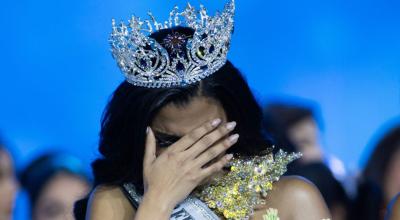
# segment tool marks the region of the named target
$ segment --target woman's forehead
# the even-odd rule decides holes
[[[179,105],[169,104],[162,108],[158,114],[157,114],[152,123],[151,126],[153,130],[164,133],[178,136],[182,136],[206,122],[212,120],[216,118],[220,118],[224,121],[226,121],[226,115],[224,110],[219,102],[214,99],[205,97],[195,97],[186,104],[184,105]]]

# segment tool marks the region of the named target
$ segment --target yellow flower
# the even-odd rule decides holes
[[[208,201],[207,203],[210,208],[215,208],[216,207],[216,203],[215,202],[211,200],[212,201]]]
[[[215,179],[213,183],[197,190],[196,195],[218,214],[225,216],[225,218],[230,220],[235,219],[246,219],[254,210],[255,205],[264,203],[266,194],[273,188],[273,182],[278,181],[281,175],[285,174],[287,164],[300,157],[300,154],[288,154],[280,150],[274,157],[271,152],[264,156],[246,157],[238,157],[231,161],[230,171],[224,175]],[[269,218],[269,216],[275,216],[267,213],[265,216],[268,220],[279,220],[277,214],[275,218]]]
[[[280,220],[280,218],[278,216],[278,211],[279,210],[270,208],[266,210],[266,214],[263,215],[263,220]]]

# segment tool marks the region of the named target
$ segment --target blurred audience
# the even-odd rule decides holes
[[[0,141],[0,220],[7,220],[12,219],[12,215],[14,207],[14,204],[18,188],[18,184],[16,179],[13,160],[9,151],[7,150],[5,144]]]
[[[87,174],[80,160],[69,155],[57,153],[50,153],[40,157],[35,160],[25,169],[21,175],[21,183],[28,193],[30,202],[30,215],[32,220],[73,220],[73,206],[74,202],[87,194],[90,187],[90,182]]]
[[[400,124],[397,124],[384,134],[382,138],[377,143],[359,179],[358,190],[352,209],[352,219],[374,220],[379,219],[384,219],[385,212],[390,200],[396,196],[400,191]]]

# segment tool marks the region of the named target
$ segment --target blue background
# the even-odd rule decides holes
[[[362,166],[363,159],[370,151],[368,143],[377,138],[387,122],[400,114],[400,2],[393,0],[353,0],[319,1],[315,0],[257,1],[237,0],[235,32],[229,57],[244,73],[260,102],[265,104],[272,97],[299,97],[319,103],[324,123],[323,139],[326,151],[339,157],[351,171]],[[100,117],[110,95],[123,78],[110,54],[107,39],[111,29],[111,18],[126,21],[133,14],[144,17],[149,9],[161,20],[166,19],[169,11],[176,4],[183,7],[186,2],[175,0],[130,0],[98,1],[90,0],[48,1],[15,1],[5,0],[0,8],[1,41],[0,100],[0,129],[16,152],[19,167],[23,166],[33,157],[44,151],[51,149],[65,150],[83,158],[87,166],[97,155],[97,146]],[[225,1],[205,0],[201,2],[212,12],[223,7]],[[197,6],[201,1],[191,1],[192,5]]]

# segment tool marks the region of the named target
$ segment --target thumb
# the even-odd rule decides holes
[[[147,135],[146,138],[145,150],[143,166],[144,168],[145,169],[151,165],[154,161],[156,158],[156,140],[153,132],[151,128],[148,125],[146,132]]]

